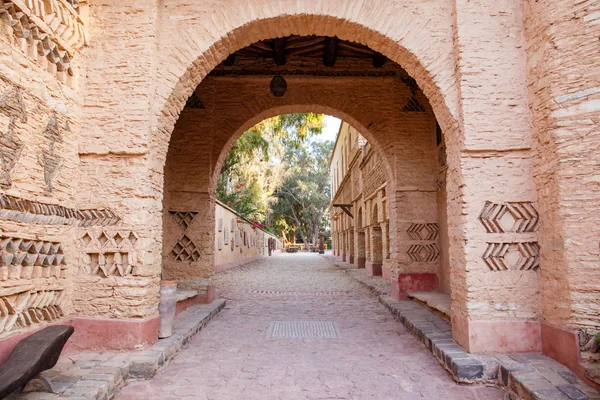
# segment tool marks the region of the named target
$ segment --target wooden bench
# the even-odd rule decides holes
[[[74,331],[73,326],[58,325],[45,328],[27,337],[19,342],[12,352],[7,361],[4,365],[0,367],[0,399],[1,399],[18,390],[23,389],[28,382],[36,377],[43,371],[53,368],[56,364],[63,348]]]

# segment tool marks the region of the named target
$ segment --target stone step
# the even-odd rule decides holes
[[[199,294],[198,290],[184,289],[177,289],[177,293],[176,294],[177,298],[177,302],[181,302],[194,297],[198,295]]]
[[[451,298],[449,294],[438,292],[409,292],[408,297],[423,305],[427,307],[431,310],[435,312],[447,321],[451,321]]]

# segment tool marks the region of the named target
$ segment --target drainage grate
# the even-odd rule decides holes
[[[251,290],[251,294],[273,295],[278,296],[322,296],[341,295],[349,293],[345,291],[322,291],[306,292],[284,291],[278,291],[256,290]]]
[[[287,338],[292,339],[307,338],[332,339],[339,338],[337,324],[331,321],[272,321],[269,325],[267,333],[267,338]]]

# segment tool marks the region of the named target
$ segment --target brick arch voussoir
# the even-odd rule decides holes
[[[154,159],[160,160],[164,165],[170,138],[179,115],[190,95],[206,76],[232,53],[255,42],[270,38],[291,35],[336,35],[342,39],[357,42],[381,53],[404,68],[417,82],[429,100],[440,126],[447,135],[455,135],[459,129],[449,97],[440,87],[447,86],[448,82],[439,82],[420,60],[425,58],[425,54],[413,54],[404,43],[405,38],[394,39],[382,33],[383,27],[372,27],[337,16],[312,14],[284,14],[273,17],[253,20],[235,28],[215,42],[195,59],[176,83],[170,93],[158,107],[157,128],[151,139],[151,149]],[[413,25],[415,31],[426,32],[427,20],[409,11],[404,11],[409,14],[404,20]],[[419,47],[424,53],[432,46],[435,39],[425,36]]]

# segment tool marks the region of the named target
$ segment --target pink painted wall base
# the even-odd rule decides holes
[[[600,390],[600,385],[586,377],[585,370],[581,363],[581,355],[578,336],[576,332],[571,330],[561,328],[545,323],[541,323],[542,352],[546,355],[552,358],[566,366],[570,369],[581,379],[598,390]]]
[[[375,263],[367,261],[365,264],[365,269],[366,267],[367,273],[371,276],[381,276],[382,274],[382,264],[380,263]]]
[[[439,289],[439,280],[437,274],[431,273],[401,273],[396,281],[392,281],[391,294],[395,299],[402,300],[406,300],[409,292],[418,291],[433,291]]]
[[[392,272],[391,267],[384,265],[382,267],[382,278],[386,281],[390,281],[391,283],[392,276]]]
[[[129,351],[134,350],[152,345],[158,340],[159,320],[159,315],[150,318],[141,320],[121,320],[86,318],[78,318],[73,320],[73,324],[75,331],[70,341],[71,347],[78,350],[106,350]]]
[[[452,323],[453,336],[457,343],[471,353],[494,354],[537,352],[542,352],[541,328],[540,323],[536,321],[502,320],[495,321],[469,320],[462,317],[452,316]]]

